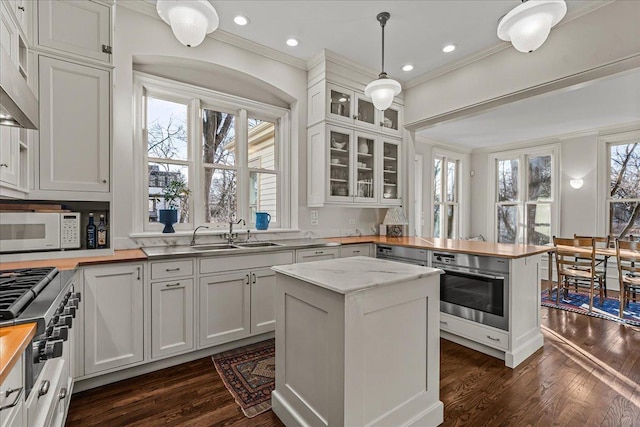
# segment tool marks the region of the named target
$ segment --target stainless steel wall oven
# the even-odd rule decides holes
[[[446,313],[507,331],[509,327],[509,314],[508,310],[509,292],[509,260],[499,258],[464,254],[455,254],[434,251],[432,255],[432,267],[444,270],[445,274],[440,276],[440,311]]]

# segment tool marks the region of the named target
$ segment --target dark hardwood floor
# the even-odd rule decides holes
[[[445,426],[523,426],[527,425],[596,426],[640,426],[640,329],[584,315],[542,307],[545,346],[516,369],[506,368],[503,362],[445,340],[441,340],[441,376],[440,395],[445,407]],[[219,378],[209,357],[196,361],[81,393],[73,396],[67,422],[67,427],[80,426],[283,426],[271,411],[247,420]]]

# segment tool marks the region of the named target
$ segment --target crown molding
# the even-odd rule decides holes
[[[510,42],[500,42],[499,44],[480,52],[466,56],[455,61],[448,63],[443,66],[427,72],[417,77],[407,81],[404,87],[408,89],[434,79],[443,75],[500,52],[512,47]],[[574,11],[569,11],[565,17],[555,28],[565,25],[574,20],[605,6],[614,2],[616,0],[597,0],[588,2],[586,6],[580,8]]]
[[[207,37],[233,46],[265,57],[297,68],[302,70],[307,71],[307,61],[300,59],[279,51],[251,41],[219,29],[205,36]],[[117,1],[116,5],[129,9],[138,13],[146,15],[161,21],[154,4],[146,1]]]

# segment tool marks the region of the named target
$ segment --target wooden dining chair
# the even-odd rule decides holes
[[[591,236],[580,235],[574,234],[574,239],[589,239],[593,238],[596,248],[595,265],[596,271],[598,276],[602,276],[602,282],[605,299],[607,296],[607,283],[606,279],[607,265],[608,259],[613,255],[601,255],[597,253],[598,249],[609,249],[614,247],[614,239],[610,235],[605,237]]]
[[[560,290],[562,288],[565,299],[568,291],[572,284],[578,287],[588,287],[589,293],[589,311],[593,310],[593,301],[595,290],[599,289],[600,303],[602,304],[604,300],[602,280],[602,275],[597,275],[595,264],[595,254],[596,246],[593,238],[582,239],[580,238],[556,238],[554,235],[553,240],[556,251],[556,265],[558,277],[558,284],[556,298],[556,303],[559,304],[560,298]]]
[[[633,296],[633,300],[636,301],[637,293],[640,289],[640,241],[630,241],[615,239],[616,257],[618,268],[618,272],[620,287],[620,310],[619,315],[622,319],[624,316],[623,310],[627,307],[628,302]]]

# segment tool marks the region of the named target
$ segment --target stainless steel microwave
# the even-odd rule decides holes
[[[80,213],[74,212],[62,212],[58,213],[40,212],[0,212],[0,253],[51,250],[80,248]]]

